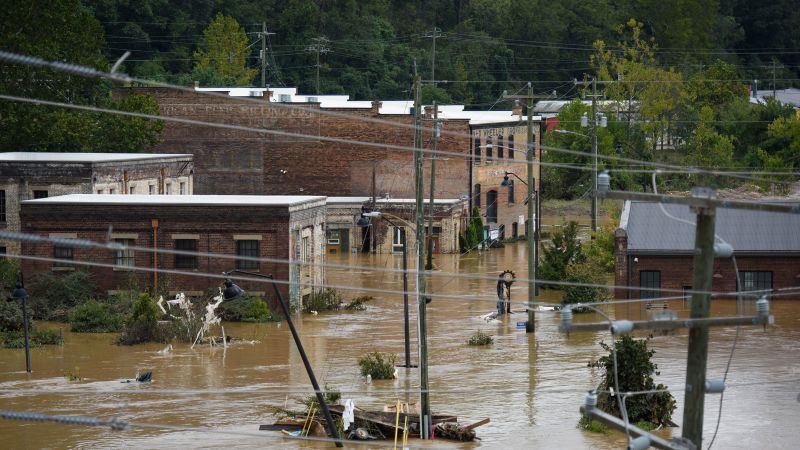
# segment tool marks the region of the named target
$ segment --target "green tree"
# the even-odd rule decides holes
[[[193,53],[196,60],[194,72],[196,79],[204,84],[228,86],[245,86],[250,85],[257,71],[247,67],[247,58],[250,53],[248,39],[244,30],[234,18],[218,13],[214,20],[203,33],[204,37],[199,49]]]
[[[728,167],[733,163],[733,143],[729,137],[719,134],[715,129],[713,125],[714,113],[710,106],[705,106],[700,111],[700,122],[694,132],[689,147],[689,153],[687,156],[687,163],[692,166],[713,169]],[[717,181],[712,177],[702,175],[696,177],[704,183],[713,183]]]
[[[672,395],[663,384],[655,384],[653,376],[659,374],[657,365],[651,361],[655,351],[647,348],[648,339],[634,339],[626,334],[616,341],[613,348],[616,352],[617,372],[619,392],[647,391],[661,390],[653,394],[629,396],[626,400],[626,408],[629,422],[634,423],[646,421],[657,426],[670,426],[672,414],[677,406]],[[608,354],[589,364],[589,366],[603,369],[602,379],[598,388],[598,408],[610,414],[622,417],[617,397],[609,394],[612,389],[616,391],[614,371],[615,367],[611,346],[602,342],[601,346]]]
[[[574,221],[570,221],[562,226],[560,230],[553,233],[553,236],[550,244],[544,246],[542,253],[542,259],[539,273],[539,277],[544,280],[561,281],[566,280],[568,266],[575,261],[580,261],[582,256],[581,249],[581,245],[577,235],[578,231],[578,224]],[[560,288],[560,285],[546,285],[553,288]]]

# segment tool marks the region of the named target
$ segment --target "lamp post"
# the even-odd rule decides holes
[[[23,320],[24,338],[24,344],[26,360],[26,370],[29,374],[31,371],[30,355],[29,334],[29,326],[27,312],[27,302],[28,294],[24,287],[22,276],[20,272],[18,282],[12,296],[13,299],[22,301]]]
[[[415,367],[410,364],[410,335],[408,285],[408,274],[407,257],[406,234],[404,229],[401,234],[402,248],[403,280],[404,313],[405,365],[400,367],[410,368]],[[388,218],[386,213],[375,211],[364,213],[362,219],[368,217],[382,217],[394,227],[398,226]],[[363,223],[360,218],[358,223],[359,227]]]
[[[228,272],[222,272],[226,276],[235,273],[256,277],[268,279],[270,280],[282,310],[285,316],[294,341],[297,347],[313,388],[316,394],[317,400],[322,410],[328,429],[328,431],[336,442],[336,447],[343,447],[343,443],[324,397],[324,394],[320,388],[299,336],[292,320],[290,312],[278,288],[273,275],[267,275],[235,269]],[[239,297],[245,294],[245,291],[233,282],[230,278],[226,278],[224,282],[225,288],[223,295],[224,300],[231,300]]]

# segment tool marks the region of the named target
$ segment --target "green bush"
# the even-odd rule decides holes
[[[611,291],[607,288],[573,285],[563,286],[563,291],[562,304],[593,303],[608,301],[612,298]],[[604,273],[595,266],[588,262],[574,262],[568,265],[566,272],[565,281],[576,283],[602,285],[607,283]],[[578,313],[591,311],[589,308],[573,308],[574,312]]]
[[[77,307],[70,316],[71,331],[76,332],[99,333],[119,332],[123,325],[123,317],[112,312],[110,306],[106,304],[101,304],[93,300],[89,301]]]
[[[30,283],[28,289],[30,294],[29,303],[31,307],[33,318],[47,320],[67,321],[70,310],[92,298],[96,287],[89,272],[82,270],[76,270],[65,273],[40,272]]]
[[[121,345],[132,345],[146,342],[161,341],[157,321],[161,314],[156,302],[146,293],[142,293],[137,300],[133,304],[131,317],[122,333],[116,342]]]
[[[378,352],[372,352],[358,359],[358,364],[360,368],[361,375],[364,376],[370,375],[373,380],[386,379],[392,379],[394,375],[396,358],[395,354],[382,353]]]
[[[313,311],[320,312],[337,310],[341,309],[343,302],[343,296],[338,290],[327,288],[320,291],[316,291],[310,295],[308,301],[303,304],[303,312],[310,313]]]
[[[140,322],[155,323],[161,315],[161,313],[154,299],[148,293],[141,293],[138,298],[134,303],[132,308],[131,321],[136,322]]]
[[[223,302],[217,310],[219,315],[224,321],[237,322],[263,322],[280,321],[280,318],[273,314],[264,300],[259,297],[244,296],[235,299]]]
[[[462,254],[473,250],[483,241],[484,226],[482,220],[480,208],[475,207],[472,211],[471,218],[466,230],[464,237],[464,246],[462,249]]]
[[[651,361],[655,351],[647,348],[648,339],[635,339],[626,335],[615,342],[615,347],[617,355],[617,372],[620,392],[662,390],[654,394],[630,396],[626,401],[628,419],[631,424],[646,421],[656,425],[670,426],[671,417],[676,407],[675,399],[664,384],[656,385],[653,379],[653,375],[659,375],[656,364]],[[604,369],[601,382],[597,389],[598,393],[598,408],[608,413],[621,417],[621,413],[616,396],[612,396],[608,393],[613,387],[616,391],[614,380],[614,366],[611,346],[602,342],[600,344],[609,354],[589,364],[589,366]]]
[[[14,300],[8,300],[8,301],[0,299],[0,332],[5,331],[14,331],[22,329],[23,323],[23,319],[22,310],[20,305],[20,301]]]
[[[366,303],[375,299],[371,296],[360,296],[355,298],[343,308],[352,311],[361,311],[366,310]]]
[[[468,341],[468,345],[477,346],[485,346],[493,344],[493,339],[490,335],[486,334],[479,330],[474,334],[470,338]]]
[[[20,272],[20,260],[4,258],[6,259],[0,259],[0,291],[4,292],[11,291],[15,288]]]
[[[583,430],[595,433],[606,434],[610,434],[610,428],[602,422],[596,420],[590,419],[585,416],[581,416],[579,421],[577,427]]]
[[[544,246],[542,253],[542,259],[538,276],[543,280],[564,281],[566,276],[567,266],[574,261],[580,261],[582,257],[581,249],[581,245],[578,239],[578,225],[576,221],[571,221],[563,226],[560,230],[553,233],[553,236],[550,244]],[[544,282],[543,287],[558,289],[562,287],[559,285],[548,285]]]
[[[63,343],[63,338],[58,330],[38,328],[29,328],[29,345],[32,347],[38,347],[44,345],[59,345]],[[19,330],[2,333],[3,344],[5,348],[15,349],[24,348],[24,330]]]

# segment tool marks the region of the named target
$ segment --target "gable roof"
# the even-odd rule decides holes
[[[657,203],[634,201],[626,201],[619,227],[627,231],[628,241],[628,251],[632,253],[650,253],[679,254],[692,253],[694,248],[696,216],[687,205],[665,204],[663,206],[667,213],[680,220],[676,220],[665,215]],[[800,214],[779,213],[727,208],[717,208],[716,214],[715,234],[729,243],[737,253],[800,253]]]

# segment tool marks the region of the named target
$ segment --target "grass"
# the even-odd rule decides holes
[[[360,368],[361,375],[364,376],[370,375],[373,380],[388,379],[392,379],[394,376],[396,359],[396,355],[392,354],[377,352],[372,352],[358,359],[358,364]]]
[[[467,343],[472,346],[487,346],[493,344],[493,339],[490,335],[486,334],[479,330],[474,334],[470,338]]]
[[[303,312],[306,313],[329,311],[333,311],[341,309],[343,302],[343,295],[337,290],[328,288],[323,290],[312,293],[307,301],[303,305]]]
[[[596,420],[592,420],[586,417],[587,416],[582,416],[578,423],[577,427],[582,430],[594,433],[605,434],[610,434],[610,428],[606,425]]]
[[[58,345],[63,344],[63,338],[59,330],[38,328],[31,328],[29,331],[29,343],[31,347],[38,347],[44,345]],[[1,337],[5,348],[15,349],[24,348],[24,332],[20,330],[3,333]]]

